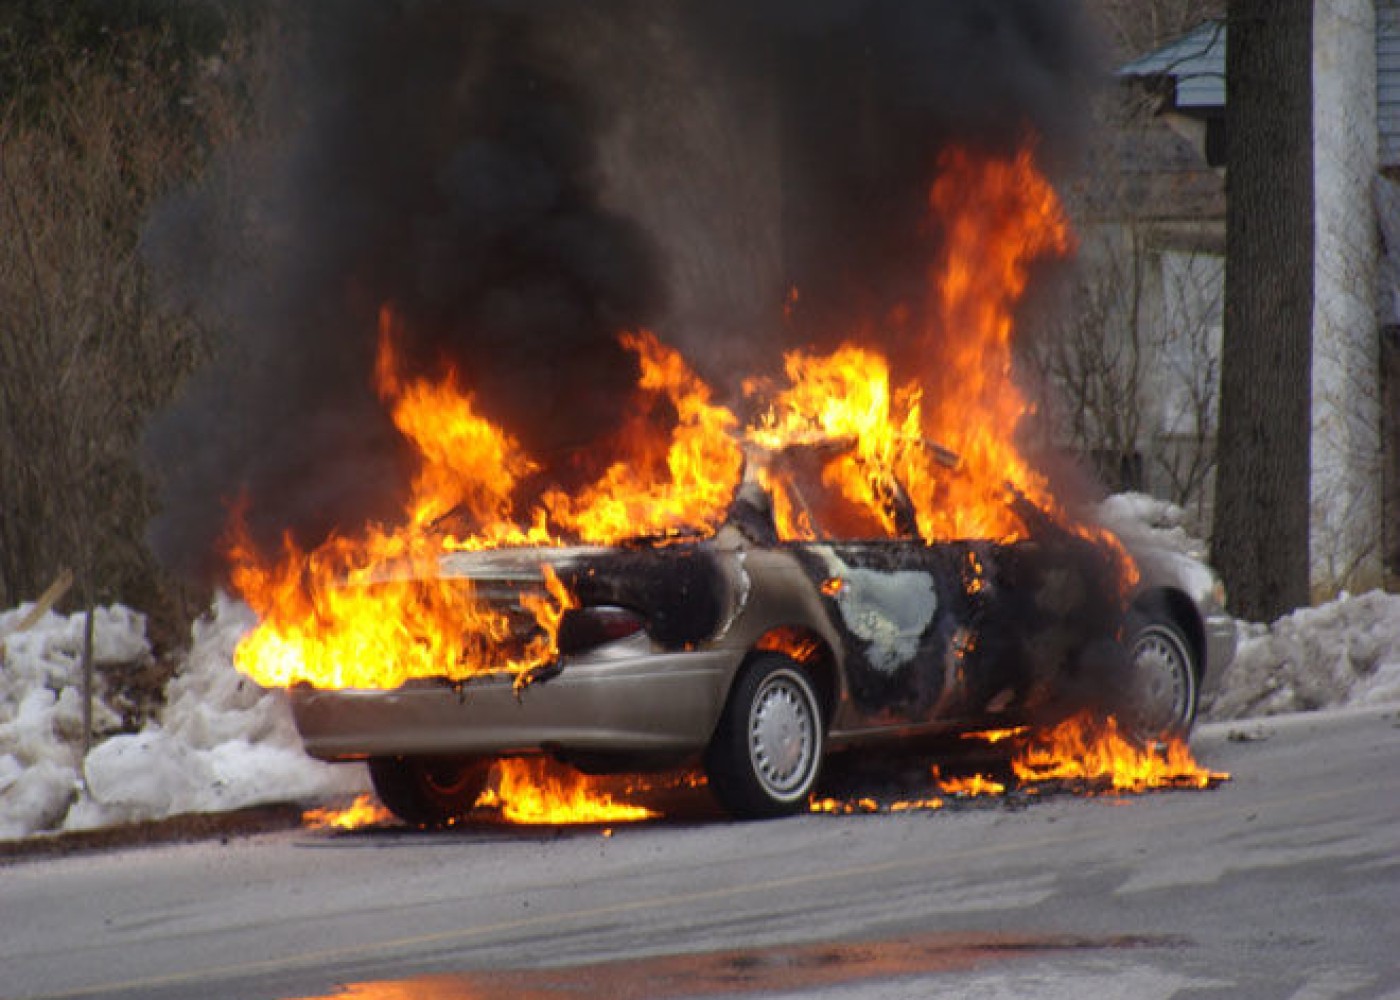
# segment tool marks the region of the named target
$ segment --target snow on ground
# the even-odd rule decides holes
[[[1210,718],[1225,719],[1278,714],[1341,706],[1400,703],[1400,595],[1374,591],[1356,596],[1344,596],[1318,607],[1300,609],[1270,625],[1240,624],[1240,646],[1207,710]]]
[[[121,726],[118,714],[98,690],[93,710],[94,746],[81,762],[81,654],[85,616],[47,613],[30,628],[15,631],[30,607],[0,612],[0,840],[59,830],[77,830],[186,813],[223,811],[266,802],[314,801],[349,795],[368,788],[363,767],[321,764],[304,755],[283,693],[259,689],[232,668],[233,646],[253,621],[245,605],[222,597],[193,629],[191,649],[166,691],[166,705],[157,720],[138,733],[111,735]],[[1359,704],[1400,703],[1400,596],[1373,592],[1294,612],[1270,626],[1240,624],[1240,652],[1203,709],[1203,717],[1223,719]],[[1210,593],[1215,579],[1201,560],[1205,547],[1186,532],[1180,508],[1142,495],[1123,495],[1099,504],[1096,515],[1136,552],[1154,549],[1153,561],[1174,571],[1198,597]],[[137,663],[151,656],[143,615],[118,605],[95,610],[94,660],[99,665]]]
[[[193,812],[215,812],[275,801],[312,801],[367,789],[363,767],[323,765],[303,754],[284,694],[260,689],[233,670],[231,656],[238,638],[252,623],[243,605],[221,598],[194,628],[191,648],[178,674],[166,688],[166,705],[158,719],[140,732],[97,739],[85,762],[81,761],[81,656],[84,616],[47,614],[25,631],[11,632],[28,611],[27,606],[0,614],[0,839],[16,839],[41,831],[85,829]],[[94,618],[94,661],[99,666],[136,662],[151,655],[143,616],[119,605],[97,609]],[[121,721],[99,691],[94,699],[93,726],[96,733],[112,733]]]

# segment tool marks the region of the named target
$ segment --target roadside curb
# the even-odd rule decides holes
[[[191,813],[143,822],[90,830],[39,834],[19,840],[0,841],[0,867],[26,861],[149,846],[239,837],[300,827],[304,806],[296,803],[278,803],[251,807],[222,813]]]

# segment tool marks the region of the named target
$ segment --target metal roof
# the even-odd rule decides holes
[[[1200,112],[1225,107],[1226,28],[1224,20],[1207,20],[1179,39],[1118,69],[1119,77],[1170,77],[1175,83],[1175,105],[1179,110]]]
[[[1116,74],[1123,78],[1170,78],[1175,86],[1175,107],[1180,110],[1199,113],[1224,107],[1226,94],[1225,83],[1226,29],[1224,20],[1207,20],[1179,39],[1120,68]],[[1375,7],[1377,92],[1377,125],[1382,166],[1400,165],[1400,3],[1395,0],[1376,0]]]
[[[1381,163],[1385,166],[1400,164],[1400,9],[1395,2],[1381,2],[1376,4],[1377,116]]]

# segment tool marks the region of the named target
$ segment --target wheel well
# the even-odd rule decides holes
[[[823,637],[812,629],[800,626],[782,626],[771,629],[758,638],[751,654],[763,652],[779,652],[803,666],[814,682],[821,705],[824,723],[829,727],[840,693],[840,688],[834,653]]]
[[[1204,626],[1194,601],[1182,591],[1171,588],[1158,588],[1140,594],[1134,601],[1131,609],[1148,617],[1164,618],[1179,626],[1191,647],[1198,682],[1205,670],[1206,645]]]

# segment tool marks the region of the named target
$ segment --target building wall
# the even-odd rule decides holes
[[[1218,429],[1220,360],[1223,330],[1224,256],[1206,251],[1164,249],[1154,254],[1162,297],[1154,323],[1155,335],[1146,367],[1148,378],[1144,420],[1147,488],[1154,495],[1171,498],[1185,508],[1194,529],[1208,536],[1213,514],[1216,433]]]
[[[1379,339],[1376,320],[1378,244],[1372,194],[1379,167],[1376,56],[1376,12],[1373,0],[1317,0],[1314,16],[1314,103],[1316,255],[1313,358],[1312,501],[1312,584],[1316,597],[1378,585],[1381,579],[1381,465]]]

